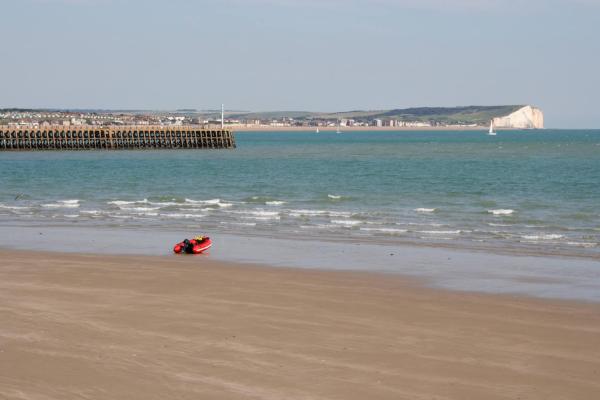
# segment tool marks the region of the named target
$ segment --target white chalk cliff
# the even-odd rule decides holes
[[[498,117],[493,119],[494,126],[497,128],[522,129],[544,129],[544,116],[542,111],[538,108],[530,106],[525,106],[506,116],[502,117]]]

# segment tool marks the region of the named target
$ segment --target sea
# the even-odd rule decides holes
[[[0,152],[0,225],[14,227],[59,227],[133,229],[151,233],[169,229],[192,234],[216,234],[353,243],[404,244],[478,249],[525,254],[552,254],[596,258],[600,257],[600,130],[541,130],[537,131],[501,131],[495,138],[479,131],[392,132],[243,132],[236,135],[237,149],[208,151],[186,150]]]

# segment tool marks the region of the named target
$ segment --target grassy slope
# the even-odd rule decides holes
[[[442,107],[429,107],[402,109],[362,111],[354,111],[334,113],[317,113],[297,111],[283,112],[265,112],[243,113],[227,116],[231,118],[250,119],[260,119],[262,120],[286,117],[298,119],[312,119],[335,120],[343,118],[360,120],[373,119],[377,118],[382,119],[394,119],[408,121],[432,121],[444,123],[487,124],[492,118],[507,115],[522,107],[521,105],[510,105],[506,106],[473,106],[446,108]]]

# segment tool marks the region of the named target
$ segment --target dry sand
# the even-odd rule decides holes
[[[362,273],[314,271],[212,263],[209,257],[146,257],[39,254],[0,251],[0,399],[431,399],[600,399],[600,305],[538,300],[524,298],[437,291],[399,277]]]

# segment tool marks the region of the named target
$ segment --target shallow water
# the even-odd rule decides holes
[[[293,238],[302,237],[359,242],[442,244],[460,247],[482,247],[559,253],[597,257],[600,252],[600,131],[546,131],[500,132],[497,137],[488,137],[482,132],[353,132],[341,134],[329,133],[239,133],[236,137],[238,149],[222,151],[25,152],[0,154],[0,223],[21,226],[125,227],[152,231],[167,229],[214,233],[235,233]]]
[[[490,293],[525,295],[535,297],[600,302],[600,265],[599,261],[578,257],[525,256],[427,246],[409,246],[398,244],[383,244],[339,242],[326,242],[309,239],[297,240],[225,234],[212,235],[214,245],[207,253],[199,255],[172,255],[172,245],[185,237],[187,233],[180,231],[93,227],[22,227],[0,226],[0,248],[15,249],[26,251],[49,251],[104,254],[154,255],[158,256],[189,257],[195,260],[200,268],[206,260],[250,263],[280,267],[356,271],[364,271],[409,276],[417,278],[427,285],[444,289]]]

